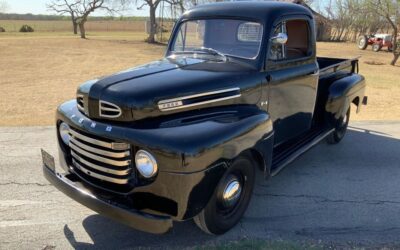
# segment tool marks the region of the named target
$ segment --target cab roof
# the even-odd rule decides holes
[[[182,19],[187,19],[214,18],[231,17],[245,19],[256,19],[262,22],[266,22],[268,20],[273,20],[284,15],[306,15],[313,19],[311,11],[304,7],[298,4],[289,3],[273,1],[237,1],[235,2],[224,2],[200,5],[189,10],[183,14]]]

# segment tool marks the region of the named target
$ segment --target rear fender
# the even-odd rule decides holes
[[[349,108],[351,103],[354,103],[357,107],[357,112],[359,112],[362,105],[362,101],[364,97],[365,93],[365,86],[366,88],[365,78],[361,75],[354,73],[352,73],[340,79],[333,82],[330,87],[327,102],[325,108],[327,112],[333,115],[335,119],[339,119],[339,118],[344,116]]]

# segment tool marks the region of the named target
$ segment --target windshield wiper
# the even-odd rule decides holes
[[[224,62],[226,62],[228,59],[226,55],[219,51],[215,49],[211,48],[201,47],[202,48],[197,48],[192,51],[195,51],[204,52],[209,54],[222,57]]]

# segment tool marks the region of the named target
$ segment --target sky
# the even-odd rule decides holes
[[[52,0],[2,0],[7,2],[9,7],[9,8],[6,13],[13,13],[24,14],[28,13],[37,14],[56,14],[47,10],[46,5],[46,4],[50,2]],[[131,7],[129,11],[126,11],[122,14],[125,16],[148,16],[148,11],[146,8],[143,10],[137,10],[134,6],[132,7]],[[93,13],[93,15],[98,16],[108,15],[105,11],[98,10]]]

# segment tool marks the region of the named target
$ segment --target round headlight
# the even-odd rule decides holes
[[[69,145],[70,136],[69,133],[70,129],[69,125],[64,122],[62,122],[59,127],[59,133],[62,140],[66,145]]]
[[[136,154],[135,159],[136,167],[142,176],[146,178],[150,178],[152,177],[157,173],[158,169],[157,163],[154,157],[148,152],[144,150],[139,150]]]

